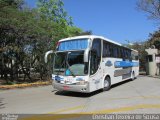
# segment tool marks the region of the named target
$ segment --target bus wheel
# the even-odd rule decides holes
[[[104,81],[104,84],[103,91],[108,91],[110,89],[111,85],[110,77],[107,76]]]
[[[132,74],[132,78],[130,79],[135,80],[135,74],[133,70]]]

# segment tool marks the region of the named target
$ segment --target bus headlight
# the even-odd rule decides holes
[[[84,81],[79,81],[75,84],[78,85],[84,85],[88,83],[87,81],[83,80]]]

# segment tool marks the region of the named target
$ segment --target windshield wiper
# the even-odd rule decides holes
[[[70,52],[68,52],[67,56],[66,56],[61,65],[59,69],[58,70],[57,75],[59,75],[59,71],[60,72],[62,68],[65,64],[65,62],[68,67],[67,69],[69,69],[69,70],[71,74],[71,75],[75,77],[74,73],[73,72],[70,68],[70,66],[68,62],[68,54],[69,56]],[[66,67],[65,66],[65,68],[66,68]]]
[[[70,68],[70,66],[67,60],[66,63],[70,72],[71,72],[72,76],[76,77],[75,76],[73,72]]]

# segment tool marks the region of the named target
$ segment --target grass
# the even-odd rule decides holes
[[[24,83],[20,82],[22,83],[18,82],[20,83],[16,82],[18,83],[14,82],[10,82],[4,83],[0,85],[0,90],[12,89],[19,88],[33,87],[38,86],[50,85],[51,84],[51,80],[47,81],[39,81],[31,83],[22,82]]]

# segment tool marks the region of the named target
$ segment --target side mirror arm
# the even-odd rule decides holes
[[[90,52],[89,48],[87,48],[84,53],[84,62],[88,62],[89,60],[89,50]]]
[[[48,58],[47,60],[49,54],[53,53],[53,50],[49,50],[51,51],[47,51],[45,54],[44,60],[46,64],[48,62]]]

